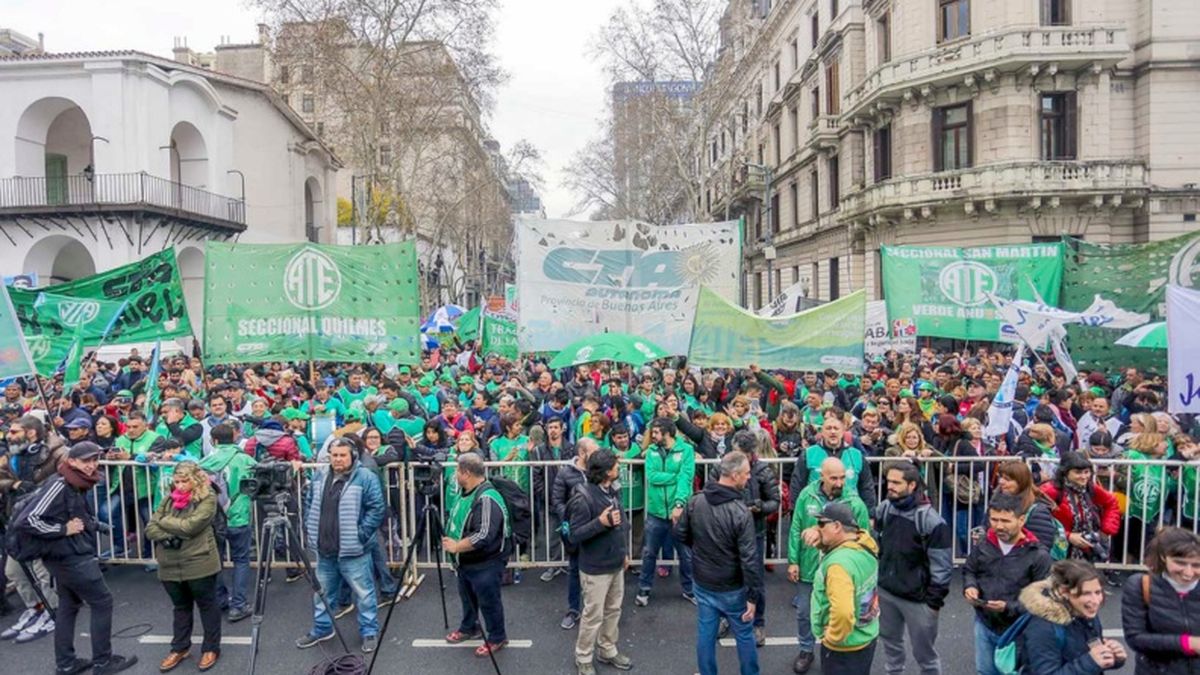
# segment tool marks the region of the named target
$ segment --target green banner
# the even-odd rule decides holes
[[[797,371],[833,369],[846,373],[863,371],[866,294],[861,290],[840,299],[794,315],[777,318],[759,317],[728,302],[706,287],[702,287],[698,299],[688,358],[691,365],[718,367],[744,367],[754,363],[765,369],[784,369]]]
[[[479,336],[479,331],[480,315],[482,308],[477,306],[459,317],[455,322],[456,328],[456,333],[460,340],[464,342],[475,341]]]
[[[315,360],[412,364],[419,363],[420,349],[417,268],[415,245],[411,242],[372,246],[290,245],[252,245],[209,242],[206,251],[204,352],[207,363]]]
[[[1065,310],[1079,311],[1091,304],[1096,294],[1113,301],[1120,309],[1149,314],[1152,321],[1165,321],[1165,291],[1167,284],[1200,289],[1200,235],[1190,234],[1154,243],[1103,245],[1067,238],[1075,254],[1066,259],[1062,305]],[[1166,371],[1166,351],[1127,347],[1113,344],[1120,334],[1109,329],[1067,326],[1071,355],[1079,368],[1101,367],[1106,368],[1135,367],[1162,372]]]
[[[141,260],[95,275],[52,287],[53,295],[66,298],[49,306],[35,307],[41,291],[11,288],[10,294],[39,374],[47,375],[54,372],[68,354],[78,326],[83,328],[83,345],[93,347],[102,341],[108,344],[121,344],[191,336],[192,331],[184,300],[182,285],[173,248],[169,248]],[[107,334],[108,320],[101,318],[101,302],[126,303]]]
[[[0,379],[4,379],[32,374],[35,370],[14,308],[9,298],[8,288],[4,287],[0,292],[3,296],[0,300]]]
[[[47,354],[45,358],[35,362],[39,375],[50,376],[56,372],[60,364],[65,365],[64,380],[64,390],[69,390],[79,379],[81,363],[86,345],[104,343],[114,328],[126,303],[122,301],[83,300],[70,296],[47,292],[40,292],[33,306],[44,325],[54,323],[72,332],[62,334],[67,341],[67,353],[59,359],[57,353]]]
[[[484,355],[494,353],[503,358],[514,360],[518,359],[517,329],[517,323],[503,318],[493,316],[485,312],[483,322],[482,342],[480,352]]]
[[[887,305],[888,318],[893,326],[915,323],[918,336],[987,341],[1013,341],[1016,337],[1001,333],[1002,322],[988,298],[989,294],[1011,300],[1041,300],[1052,306],[1057,306],[1063,274],[1063,245],[1059,243],[971,248],[892,246],[881,246],[884,297]]]

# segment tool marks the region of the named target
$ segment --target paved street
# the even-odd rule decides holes
[[[573,673],[574,632],[562,631],[558,626],[565,603],[565,576],[545,585],[528,572],[522,584],[504,589],[509,636],[516,646],[497,654],[498,667],[507,675]],[[493,672],[488,663],[475,657],[471,648],[445,646],[435,574],[430,570],[421,589],[408,601],[398,605],[382,647],[376,673],[439,673],[450,675]],[[695,673],[694,640],[694,608],[679,596],[676,577],[658,581],[650,607],[638,608],[633,605],[633,577],[627,578],[626,603],[621,626],[622,648],[634,658],[636,673],[685,674]],[[116,597],[114,649],[123,654],[136,654],[141,661],[134,673],[157,673],[157,662],[166,654],[170,633],[170,607],[159,583],[139,567],[124,567],[108,572],[108,581]],[[258,673],[307,673],[321,658],[321,647],[331,656],[339,652],[336,640],[313,649],[300,651],[291,643],[308,628],[311,617],[309,595],[303,582],[284,584],[280,574],[271,587],[258,666]],[[794,612],[790,606],[791,590],[781,566],[768,576],[768,645],[760,650],[761,672],[768,674],[789,674],[794,653]],[[940,644],[944,674],[960,674],[973,672],[972,615],[965,603],[955,599],[942,611]],[[48,637],[26,645],[3,643],[0,675],[53,672],[52,640]],[[249,658],[250,620],[226,627],[221,662],[215,672],[245,672]],[[1118,599],[1113,595],[1101,614],[1106,629],[1120,629]],[[447,603],[452,626],[460,614],[452,577],[448,577]],[[355,654],[359,643],[352,614],[339,622]],[[733,647],[719,649],[722,672],[738,672]],[[196,641],[193,660],[176,671],[194,672],[200,642]],[[883,673],[881,648],[871,673]],[[85,655],[88,650],[86,637],[79,637],[77,645]],[[87,631],[86,614],[77,629],[81,635]],[[617,672],[601,667],[599,672]],[[951,597],[960,598],[957,588]]]

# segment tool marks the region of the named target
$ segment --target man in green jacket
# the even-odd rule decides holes
[[[819,542],[823,554],[813,581],[810,618],[815,639],[821,643],[822,673],[865,673],[870,671],[879,630],[878,567],[878,548],[869,533],[860,527],[850,506],[837,501],[828,503],[817,517]]]
[[[797,584],[798,636],[799,653],[793,664],[793,672],[804,673],[810,669],[814,660],[815,640],[810,622],[810,604],[814,578],[820,562],[818,517],[827,504],[835,502],[843,503],[850,507],[860,530],[867,530],[869,523],[869,514],[866,506],[855,492],[845,492],[846,470],[840,459],[829,457],[821,463],[819,481],[807,485],[797,496],[788,539],[788,580]]]
[[[675,540],[671,526],[679,517],[685,504],[692,494],[692,487],[695,471],[695,452],[691,446],[677,439],[674,421],[667,418],[655,418],[648,429],[652,445],[645,452],[646,515],[643,549],[638,591],[634,602],[639,606],[647,606],[655,574],[658,552],[668,540],[678,555],[683,597],[694,604],[691,551]]]
[[[233,565],[229,587],[221,578],[217,591],[217,598],[223,609],[227,607],[229,622],[237,622],[251,615],[251,611],[247,605],[247,590],[250,578],[250,552],[253,539],[251,498],[241,492],[242,482],[251,477],[256,460],[236,445],[237,427],[232,423],[222,423],[212,428],[211,435],[215,449],[199,463],[207,473],[223,475],[228,489],[229,502],[226,508],[227,528],[226,540]]]
[[[114,557],[124,556],[125,533],[129,529],[136,529],[139,533],[149,520],[158,481],[158,469],[150,463],[158,458],[151,452],[151,446],[161,437],[149,429],[145,414],[139,410],[132,410],[126,420],[126,433],[118,438],[114,444],[115,451],[108,454],[111,460],[135,460],[138,464],[116,474],[117,480],[110,479],[109,494],[109,503],[114,505],[109,512]],[[121,509],[121,500],[127,500],[128,490],[133,490],[133,498],[136,503],[136,509]],[[153,558],[150,542],[142,537],[142,558]],[[132,476],[131,484],[125,479]]]

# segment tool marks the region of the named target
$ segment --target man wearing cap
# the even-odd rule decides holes
[[[468,375],[463,375],[458,378],[457,382],[459,390],[458,396],[459,408],[464,410],[470,407],[473,400],[476,389],[476,383],[474,378]]]
[[[74,446],[57,469],[57,475],[46,483],[35,496],[36,504],[26,517],[12,525],[39,547],[43,562],[55,579],[61,598],[56,615],[55,636],[56,673],[78,674],[90,669],[97,675],[108,675],[126,670],[137,663],[136,656],[126,657],[112,654],[111,640],[113,597],[106,585],[96,557],[95,538],[97,522],[87,495],[99,481],[98,461],[102,450],[95,443],[83,442]],[[93,656],[90,661],[77,656],[74,647],[77,614],[85,603],[90,609],[90,636]]]
[[[936,391],[936,387],[932,382],[926,381],[922,381],[918,386],[918,396],[917,403],[926,419],[931,419],[935,411],[936,403],[935,397]]]
[[[817,517],[816,541],[805,542],[820,547],[822,555],[813,579],[810,618],[814,637],[821,646],[821,667],[823,675],[848,674],[859,675],[870,671],[879,630],[878,569],[878,548],[869,533],[861,527],[850,506],[837,501],[827,503]]]
[[[435,415],[439,413],[441,407],[439,398],[436,391],[433,389],[436,383],[436,375],[432,373],[425,373],[417,383],[417,388],[420,399],[422,405],[429,415]]]
[[[229,504],[226,509],[227,525],[226,540],[228,544],[230,559],[233,565],[229,587],[222,578],[217,590],[218,599],[223,607],[227,605],[229,621],[236,622],[248,617],[251,613],[247,605],[247,592],[250,576],[250,553],[253,534],[251,523],[251,498],[241,492],[241,484],[250,477],[256,461],[236,445],[239,426],[233,419],[212,428],[213,449],[200,463],[201,468],[210,473],[223,475],[229,491]]]
[[[286,430],[292,437],[295,442],[302,457],[306,461],[310,461],[313,455],[312,448],[307,431],[308,427],[309,415],[296,408],[286,408],[280,413],[286,423]]]
[[[64,427],[67,444],[72,446],[80,442],[88,440],[91,430],[92,424],[90,419],[82,418],[74,418],[67,422]]]
[[[828,457],[821,463],[819,480],[804,487],[796,493],[795,508],[788,537],[788,580],[797,584],[798,654],[793,664],[794,673],[805,673],[810,669],[815,659],[816,642],[811,625],[810,606],[814,577],[817,571],[820,556],[815,544],[819,539],[817,519],[827,504],[834,502],[844,503],[850,508],[860,529],[866,529],[869,522],[868,508],[854,491],[845,491],[846,469],[840,458]],[[800,476],[802,472],[793,472],[793,479]],[[793,481],[793,488],[799,486]]]
[[[387,409],[392,421],[392,431],[386,436],[386,442],[399,449],[411,448],[414,444],[409,439],[422,440],[425,420],[413,414],[412,406],[407,393],[402,393],[402,395],[391,402]]]

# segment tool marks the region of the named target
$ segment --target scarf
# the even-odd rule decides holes
[[[918,493],[916,491],[898,499],[889,498],[889,500],[896,509],[907,512],[918,506]]]
[[[89,476],[74,468],[64,461],[58,467],[58,473],[63,477],[66,482],[74,488],[81,491],[86,491],[90,490],[96,486],[100,479],[100,473],[98,472]]]
[[[173,507],[177,510],[181,510],[185,508],[189,505],[192,495],[191,491],[185,492],[176,488],[171,491],[170,496]]]
[[[1086,537],[1099,531],[1100,520],[1098,511],[1091,497],[1091,484],[1080,487],[1066,481],[1066,493],[1065,497],[1073,519],[1073,531]],[[1072,546],[1070,550],[1070,557],[1080,559],[1087,559],[1087,552]]]

